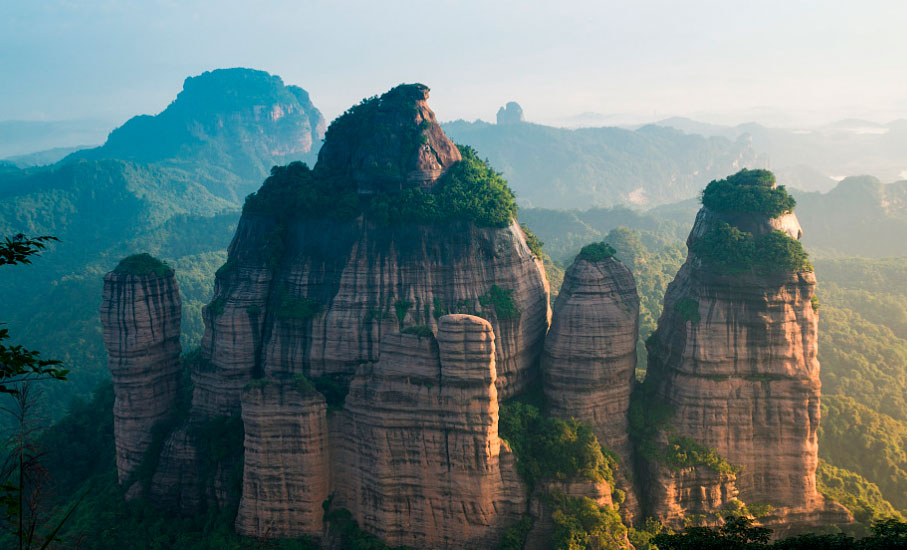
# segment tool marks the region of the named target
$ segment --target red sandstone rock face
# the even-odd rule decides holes
[[[379,536],[390,545],[404,545],[414,548],[493,548],[505,528],[519,520],[525,509],[526,491],[516,472],[513,454],[498,437],[498,403],[495,385],[495,339],[490,322],[466,314],[441,317],[437,338],[394,333],[383,338],[380,362],[359,368],[332,436],[338,456],[334,463],[335,505],[349,509],[362,528]]]
[[[506,228],[479,228],[464,222],[441,227],[408,225],[383,228],[360,219],[354,222],[300,221],[292,229],[283,262],[275,266],[260,254],[273,222],[263,217],[244,216],[229,252],[233,270],[218,275],[213,303],[204,310],[207,328],[201,349],[208,366],[194,373],[196,410],[205,415],[233,414],[239,410],[239,394],[257,369],[268,377],[290,377],[300,373],[312,379],[325,374],[351,376],[359,364],[380,359],[379,342],[385,335],[413,325],[437,326],[437,317],[448,312],[480,313],[489,319],[497,335],[496,357],[498,390],[505,398],[521,392],[534,378],[548,322],[548,286],[542,265],[532,255],[516,222]],[[481,302],[494,285],[509,292],[520,313],[514,318],[502,318],[493,306]],[[318,312],[306,319],[287,315],[287,305],[306,301],[314,304]]]
[[[551,326],[546,338],[541,362],[546,400],[552,414],[566,419],[575,418],[591,426],[602,445],[618,454],[621,465],[617,473],[617,485],[628,495],[620,512],[630,522],[640,513],[636,490],[630,482],[634,460],[629,438],[629,415],[630,397],[635,382],[636,344],[638,338],[639,300],[634,279],[630,271],[613,257],[597,262],[579,256],[566,272],[563,285],[555,303]]]
[[[236,529],[240,534],[262,538],[295,538],[305,535],[319,535],[323,528],[323,514],[322,503],[328,499],[330,492],[330,465],[328,443],[327,406],[322,395],[311,388],[294,380],[280,381],[264,380],[253,384],[243,393],[242,416],[245,432],[245,452],[242,496],[236,518]]]
[[[817,356],[817,314],[811,304],[816,282],[812,271],[767,274],[717,275],[691,253],[666,293],[664,311],[654,338],[649,346],[649,372],[646,383],[652,383],[656,397],[674,409],[671,424],[677,435],[687,436],[717,451],[730,462],[744,466],[736,481],[741,500],[749,504],[772,504],[782,515],[811,514],[829,509],[844,522],[847,514],[838,512],[816,492],[815,473],[817,462],[820,383]],[[746,220],[748,230],[781,228],[793,236],[799,236],[799,226],[793,213],[776,220]],[[705,233],[718,217],[703,208],[688,242]],[[698,304],[699,321],[691,320],[674,306],[681,300],[691,300]]]
[[[152,440],[152,426],[157,422],[168,418],[175,404],[181,376],[180,337],[181,303],[177,284],[172,272],[165,276],[151,275],[135,275],[113,272],[104,277],[103,298],[100,313],[109,368],[113,379],[115,398],[113,414],[118,478],[120,483],[125,482],[140,464]],[[130,497],[137,496],[137,490],[130,490]]]
[[[625,464],[631,463],[628,427],[630,397],[635,379],[636,343],[638,338],[639,300],[634,279],[630,271],[613,257],[598,262],[579,257],[566,272],[563,285],[555,303],[551,327],[546,338],[542,360],[542,369],[546,399],[552,413],[563,418],[575,418],[592,426],[599,440],[605,447],[618,453]]]

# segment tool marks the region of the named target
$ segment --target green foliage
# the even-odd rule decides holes
[[[577,259],[583,259],[595,262],[605,260],[614,257],[616,253],[615,249],[606,242],[599,242],[586,245],[581,250]]]
[[[505,530],[501,540],[497,545],[496,550],[523,550],[525,544],[529,533],[534,525],[533,517],[529,515],[525,515],[514,525]]]
[[[714,450],[700,444],[692,438],[680,436],[670,436],[664,453],[661,457],[665,463],[676,469],[691,467],[705,466],[716,472],[729,475],[739,474],[742,470],[742,466],[730,464]]]
[[[482,227],[507,227],[516,215],[516,207],[513,194],[501,176],[480,159],[475,151],[468,147],[460,147],[462,160],[450,167],[429,192],[413,186],[395,194],[377,193],[369,197],[358,195],[354,181],[314,172],[303,163],[295,161],[286,166],[275,166],[260,189],[247,197],[243,212],[273,215],[284,223],[293,218],[330,218],[343,220],[352,218],[361,213],[382,224],[416,223],[429,224],[457,221],[470,221]]]
[[[818,312],[820,308],[820,301],[817,295],[814,294],[810,299],[812,308],[814,311]]]
[[[557,494],[550,496],[550,503],[554,509],[552,516],[555,528],[552,538],[552,550],[586,550],[592,548],[607,550],[627,549],[625,541],[627,531],[616,509],[606,506],[600,506],[588,497],[572,497]]]
[[[643,524],[638,527],[628,527],[628,539],[636,550],[658,550],[653,541],[655,536],[662,533],[673,534],[673,531],[665,527],[659,522],[653,518],[648,517]]]
[[[350,512],[345,509],[329,509],[330,500],[325,503],[326,512],[324,518],[330,529],[339,536],[341,547],[345,550],[405,550],[405,547],[390,547],[373,535],[361,530]]]
[[[807,260],[808,256],[800,242],[781,231],[774,231],[755,239],[751,233],[741,231],[735,227],[722,222],[691,244],[691,251],[722,274],[739,274],[751,272],[764,273],[800,271],[812,271],[812,266]]]
[[[545,256],[543,249],[544,243],[524,224],[519,224],[526,238],[527,245],[534,256],[539,259],[543,259]]]
[[[700,322],[699,304],[697,300],[690,298],[683,298],[674,303],[674,309],[684,320],[694,322]]]
[[[842,396],[822,396],[822,421],[819,429],[820,457],[836,466],[857,474],[870,483],[876,484],[882,496],[903,513],[907,510],[907,425],[858,403],[854,399]],[[867,490],[853,494],[857,498],[873,499]],[[874,507],[881,509],[885,508],[876,501]],[[854,486],[851,479],[844,487]],[[832,488],[837,486],[827,483]]]
[[[509,320],[518,319],[520,315],[520,310],[518,305],[513,298],[513,289],[503,289],[497,285],[493,285],[486,294],[479,297],[480,304],[484,307],[493,307],[498,319],[501,320]]]
[[[126,274],[140,276],[154,275],[160,277],[165,277],[173,274],[173,270],[165,263],[147,253],[139,253],[127,257],[120,261],[114,271],[116,273]]]
[[[872,527],[872,535],[856,540],[852,537],[844,534],[819,535],[809,534],[777,540],[770,542],[771,529],[755,526],[752,518],[728,516],[724,524],[716,529],[704,527],[689,527],[679,534],[662,533],[651,539],[660,550],[765,550],[769,549],[788,550],[815,550],[819,549],[836,550],[875,550],[903,548],[907,545],[907,523],[891,519],[876,522]]]
[[[524,480],[531,484],[546,479],[586,478],[595,481],[607,481],[613,485],[614,481],[612,468],[616,465],[616,459],[609,453],[605,452],[590,428],[574,419],[569,421],[543,416],[535,406],[518,402],[502,404],[500,411],[499,430],[501,437],[509,443],[517,458],[517,468]]]
[[[220,316],[223,312],[227,300],[226,297],[221,296],[212,300],[208,306],[209,310],[214,317]]]
[[[722,180],[712,180],[702,192],[701,200],[704,206],[715,212],[748,213],[761,214],[773,218],[792,211],[796,205],[795,199],[788,194],[784,186],[773,187],[775,183],[775,176],[768,170],[750,170],[744,169],[739,172]]]
[[[30,238],[20,233],[11,237],[7,237],[0,245],[0,266],[4,265],[31,264],[31,257],[39,255],[41,251],[46,249],[48,242],[59,241],[56,237],[50,236],[39,236]]]
[[[306,321],[311,320],[323,311],[324,306],[319,301],[308,298],[294,298],[284,297],[277,314],[279,318]]]
[[[657,441],[660,432],[667,429],[674,413],[673,409],[662,400],[650,395],[649,386],[644,383],[636,385],[631,396],[629,415],[630,437],[640,455],[649,460],[659,460],[662,452],[661,446]]]
[[[413,305],[413,303],[405,300],[397,300],[394,305],[395,309],[396,317],[398,321],[399,326],[403,325],[405,317],[408,311]]]
[[[830,465],[826,461],[820,460],[817,472],[817,487],[820,493],[826,497],[838,502],[848,508],[856,520],[868,529],[874,521],[889,518],[894,518],[900,521],[905,521],[904,516],[896,510],[888,501],[884,499],[878,485],[868,481],[859,475],[850,471]]]
[[[426,325],[416,325],[404,328],[404,329],[400,331],[404,334],[412,334],[417,336],[421,339],[422,338],[430,338],[435,336],[430,326]]]

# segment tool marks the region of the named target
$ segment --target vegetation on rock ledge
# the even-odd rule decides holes
[[[120,261],[114,271],[115,273],[141,276],[154,275],[163,277],[173,274],[173,269],[165,263],[147,253],[141,253],[129,256]]]
[[[726,223],[722,222],[693,243],[690,250],[721,274],[733,275],[751,272],[764,273],[803,271],[812,271],[813,267],[808,260],[808,255],[799,241],[792,238],[782,231],[774,231],[765,235],[755,238],[752,233],[742,231]]]
[[[739,172],[722,180],[712,180],[702,192],[701,201],[704,206],[715,212],[728,212],[761,214],[773,218],[791,212],[796,205],[795,199],[788,194],[784,186],[774,187],[775,177],[769,170],[750,170],[744,169]]]
[[[413,223],[428,224],[456,221],[470,221],[481,227],[507,227],[516,215],[514,195],[501,175],[490,167],[470,146],[460,146],[462,160],[454,164],[436,183],[429,192],[417,187],[410,187],[398,193],[378,193],[370,196],[358,195],[354,181],[323,177],[300,161],[284,166],[275,166],[260,189],[246,198],[243,212],[272,214],[285,221],[294,218],[312,218],[351,219],[362,213],[381,224]]]

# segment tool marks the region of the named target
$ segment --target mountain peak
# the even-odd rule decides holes
[[[147,162],[153,162],[177,159],[205,160],[224,165],[245,177],[258,180],[274,163],[307,156],[324,135],[324,118],[312,103],[307,92],[296,86],[287,86],[280,77],[263,71],[241,68],[213,70],[185,79],[182,91],[160,114],[135,116],[112,132],[103,147],[77,152],[74,156],[84,158],[115,158]],[[259,160],[263,158],[269,159],[264,166]]]
[[[366,99],[333,121],[327,131],[324,144],[320,152],[316,169],[321,176],[355,182],[358,193],[366,195],[382,192],[398,192],[409,187],[431,188],[434,183],[448,168],[461,159],[460,152],[444,133],[427,103],[430,89],[425,84],[400,84],[382,95]]]

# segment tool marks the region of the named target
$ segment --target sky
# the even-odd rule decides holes
[[[97,119],[123,121],[134,114],[159,113],[177,94],[185,77],[216,68],[241,66],[265,70],[307,90],[328,121],[364,97],[378,94],[401,82],[423,82],[432,88],[430,103],[440,119],[493,120],[498,107],[511,100],[521,103],[528,120],[569,126],[582,113],[596,113],[599,120],[630,124],[681,115],[723,125],[754,121],[776,126],[794,127],[856,117],[881,122],[907,117],[907,2],[839,1],[557,1],[294,1],[82,1],[0,0],[0,120],[54,120]]]

